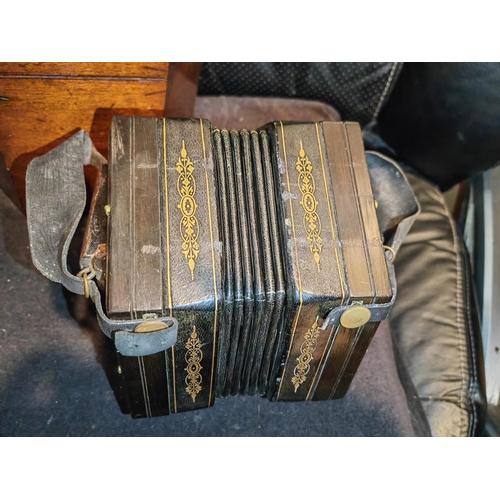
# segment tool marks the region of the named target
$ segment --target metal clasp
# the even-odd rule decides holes
[[[86,298],[89,298],[89,288],[88,281],[89,279],[93,279],[96,275],[95,270],[90,266],[89,266],[82,269],[77,273],[77,277],[81,277],[83,278],[84,286],[84,294]]]

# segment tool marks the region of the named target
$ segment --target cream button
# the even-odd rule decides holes
[[[341,325],[346,328],[357,328],[365,324],[370,320],[371,314],[370,310],[366,306],[360,305],[354,305],[348,309],[341,315],[340,320]]]
[[[164,323],[160,321],[156,320],[148,320],[142,323],[141,323],[135,328],[134,332],[137,333],[149,333],[166,329],[168,326]]]

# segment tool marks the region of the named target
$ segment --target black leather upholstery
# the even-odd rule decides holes
[[[428,179],[438,184],[443,191],[457,183],[500,162],[500,63],[406,63],[387,103],[380,112],[378,120],[380,135],[397,153],[400,159],[410,164]]]
[[[479,314],[479,310],[473,283],[473,275],[470,263],[470,257],[464,242],[460,237],[461,249],[461,256],[464,268],[465,288],[464,305],[467,311],[467,322],[466,326],[467,334],[467,342],[468,356],[471,360],[471,364],[469,370],[469,385],[470,403],[472,412],[471,425],[469,434],[473,436],[483,436],[485,427],[487,408],[484,355]]]
[[[204,63],[199,82],[199,95],[229,95],[271,97],[289,97],[320,101],[330,104],[340,111],[343,120],[359,121],[364,126],[376,117],[387,97],[400,71],[401,63],[269,63]]]
[[[390,322],[396,349],[401,354],[425,411],[434,436],[460,436],[481,435],[484,428],[486,406],[484,372],[480,331],[467,254],[463,240],[439,190],[423,179],[409,174],[408,178],[420,205],[421,211],[399,251],[395,260],[398,294],[390,316]]]

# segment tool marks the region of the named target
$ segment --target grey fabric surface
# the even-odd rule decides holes
[[[89,300],[63,291],[61,285],[49,282],[31,264],[26,224],[23,216],[0,190],[0,435],[6,436],[415,436],[405,392],[398,378],[389,329],[383,326],[378,330],[346,397],[341,400],[320,402],[272,403],[260,397],[235,397],[217,400],[214,407],[205,410],[151,419],[134,420],[121,412],[119,404],[123,402],[115,367],[111,341],[100,332]]]

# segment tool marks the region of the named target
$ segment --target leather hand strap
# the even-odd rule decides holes
[[[84,165],[91,165],[99,169],[106,163],[105,158],[98,153],[87,133],[81,130],[52,151],[33,160],[28,167],[26,178],[27,219],[31,253],[34,264],[41,273],[51,280],[60,283],[74,293],[85,295],[85,278],[72,275],[67,268],[67,258],[69,246],[85,208],[86,192],[83,170]],[[102,308],[100,293],[94,281],[88,281],[88,292],[96,306],[99,324],[106,335],[114,340],[118,351],[125,356],[140,356],[152,354],[172,347],[176,343],[178,325],[177,320],[171,317],[157,318],[154,322],[162,322],[166,328],[146,333],[137,333],[133,331],[149,320],[111,320],[105,314]]]
[[[377,217],[381,233],[384,237],[384,245],[389,246],[394,252],[392,261],[396,255],[402,243],[420,212],[420,208],[412,190],[400,166],[393,160],[377,152],[365,151],[373,195],[378,204],[377,209]]]

